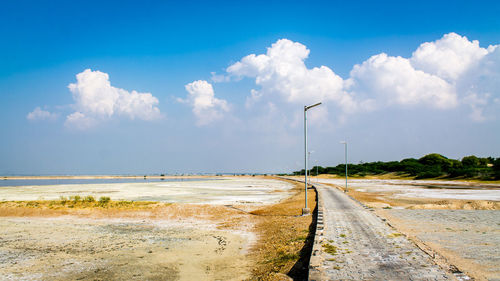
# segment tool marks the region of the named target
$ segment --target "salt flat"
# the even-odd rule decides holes
[[[264,204],[275,203],[290,195],[289,191],[293,186],[287,182],[269,179],[259,179],[251,177],[221,177],[198,181],[181,181],[138,183],[88,184],[79,184],[32,186],[14,186],[0,187],[0,201],[54,200],[63,196],[67,197],[76,195],[83,196],[91,195],[95,197],[108,196],[113,200],[150,201],[177,203],[220,204]]]
[[[212,223],[200,220],[187,220],[181,221],[120,218],[92,219],[73,217],[49,218],[8,218],[0,217],[0,280],[241,280],[249,277],[250,268],[244,252],[248,250],[248,234],[232,231],[220,230]]]
[[[476,184],[467,182],[453,181],[411,180],[397,180],[375,179],[348,179],[348,188],[354,189],[360,192],[389,193],[394,197],[417,198],[448,199],[475,200],[483,200],[500,201],[500,186],[492,184]],[[336,179],[312,178],[312,183],[318,181],[321,183],[334,184],[340,186],[345,186],[345,179]]]
[[[62,196],[109,196],[113,200],[153,201],[179,203],[175,204],[155,203],[142,209],[80,208],[63,207],[54,209],[46,208],[16,207],[6,202],[0,211],[0,279],[13,280],[228,280],[248,279],[251,275],[252,261],[248,259],[248,254],[257,239],[253,229],[254,217],[238,210],[222,205],[231,204],[254,208],[280,201],[292,194],[293,185],[284,181],[254,177],[218,177],[199,181],[188,181],[137,183],[89,184],[0,187],[0,200],[7,201],[58,199]]]

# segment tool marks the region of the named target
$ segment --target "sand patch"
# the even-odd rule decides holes
[[[93,280],[97,279],[144,280],[238,280],[249,275],[248,263],[244,255],[247,243],[245,236],[217,229],[213,224],[199,220],[186,222],[163,220],[106,219],[90,219],[71,217],[57,218],[0,218],[1,239],[0,248],[0,274],[8,279]]]
[[[498,210],[387,210],[377,210],[377,214],[389,220],[392,225],[418,243],[423,244],[423,248],[428,248],[439,255],[438,259],[447,264],[451,264],[477,280],[496,280],[500,278],[500,251],[498,247],[500,240],[500,215]]]

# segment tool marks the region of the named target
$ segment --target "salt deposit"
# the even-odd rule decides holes
[[[108,196],[113,200],[150,201],[208,204],[264,204],[275,203],[290,195],[289,191],[293,186],[287,182],[275,180],[250,177],[226,177],[222,178],[214,178],[201,181],[181,181],[138,183],[87,184],[57,185],[5,187],[0,187],[0,201],[50,200],[58,199],[62,196],[68,197],[77,195],[82,196],[92,195],[97,199],[102,196]]]
[[[394,197],[417,198],[452,199],[473,200],[485,200],[500,201],[500,189],[498,185],[488,184],[475,184],[467,182],[452,181],[420,180],[396,180],[374,179],[350,179],[348,182],[348,187],[364,192],[391,193]],[[333,184],[341,186],[345,186],[345,179],[321,179],[320,177],[319,182]],[[311,181],[314,183],[316,178]]]

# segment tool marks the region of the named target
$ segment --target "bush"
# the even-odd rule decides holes
[[[442,175],[442,173],[440,169],[431,169],[427,170],[418,174],[417,173],[416,179],[433,178],[438,177]]]
[[[110,202],[110,197],[104,196],[99,198],[99,203],[102,205],[104,205]]]
[[[95,202],[95,198],[94,197],[89,195],[88,197],[87,195],[84,199],[85,203],[86,202],[92,203],[90,202]]]
[[[465,167],[470,167],[474,168],[479,166],[480,164],[479,158],[476,158],[478,157],[471,155],[473,156],[467,156],[463,158],[462,159],[462,165]]]
[[[409,158],[400,161],[380,162],[381,161],[355,164],[348,164],[348,174],[351,176],[358,176],[375,175],[387,173],[395,173],[399,175],[405,175],[414,176],[417,178],[431,178],[447,176],[453,178],[465,177],[466,178],[480,178],[484,180],[493,179],[500,179],[500,158],[479,158],[473,155],[464,157],[461,161],[453,159],[449,159],[441,154],[434,153],[423,156],[419,159]],[[311,175],[316,175],[316,167],[320,174],[335,174],[339,176],[345,176],[345,164],[342,163],[334,167],[326,167],[316,166],[311,169]],[[293,175],[298,176],[304,175],[304,169],[293,172]]]
[[[495,178],[496,179],[500,179],[500,158],[496,158],[493,162],[493,174]]]

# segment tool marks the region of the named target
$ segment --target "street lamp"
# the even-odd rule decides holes
[[[342,141],[339,143],[344,144],[345,148],[345,191],[343,192],[347,192],[348,190],[348,181],[347,183],[348,174],[347,157],[347,141]]]
[[[311,162],[310,161],[310,157],[311,153],[314,153],[314,151],[309,151],[308,154],[308,165],[309,167]],[[308,174],[309,178],[311,177],[310,172],[311,172],[310,170]],[[312,166],[311,169],[312,171]]]
[[[307,205],[307,197],[308,179],[307,175],[308,167],[308,162],[307,155],[308,151],[307,144],[307,110],[308,110],[321,104],[321,102],[308,106],[304,106],[304,142],[305,148],[304,152],[305,170],[305,207],[302,211],[303,215],[311,213]]]
[[[316,182],[318,182],[318,163],[317,159],[315,159],[316,167],[316,180],[317,178]],[[308,154],[308,161],[309,165],[311,164],[310,157],[311,153],[314,153],[314,151],[309,151]],[[309,175],[309,178],[311,178],[311,174],[310,174],[313,168],[312,166],[311,168],[308,175]]]
[[[315,163],[316,161],[316,177],[317,181],[315,182],[319,183],[319,178],[318,167],[319,167],[317,159],[316,159]]]

